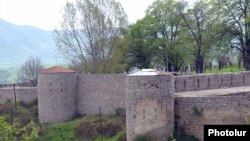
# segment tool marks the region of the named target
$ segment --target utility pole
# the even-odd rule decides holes
[[[101,107],[99,107],[99,112],[100,120],[101,134],[101,141],[103,141],[103,133],[102,120]]]
[[[16,95],[15,84],[13,84],[14,97],[15,107],[16,108],[17,108]]]

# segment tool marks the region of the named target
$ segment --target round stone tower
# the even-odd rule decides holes
[[[155,140],[164,141],[168,139],[174,130],[174,79],[172,74],[160,72],[154,70],[148,69],[147,70],[143,70],[139,72],[128,76],[126,80],[126,119],[127,137],[127,141],[133,141],[134,137],[141,134],[148,134]]]
[[[38,76],[38,108],[39,118],[40,122],[45,123],[58,122],[62,122],[68,120],[69,120],[74,117],[77,113],[77,94],[76,90],[77,76],[76,72],[66,68],[59,67],[55,67],[49,68],[41,71]]]

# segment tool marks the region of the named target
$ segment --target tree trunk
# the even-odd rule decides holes
[[[246,43],[246,47],[245,51],[246,51],[245,55],[243,55],[244,64],[247,71],[250,71],[250,39],[247,39]]]
[[[195,66],[196,64],[196,68],[194,69],[196,69],[196,73],[203,73],[204,71],[204,60],[202,56],[200,55],[199,54],[196,58],[195,64],[196,62]]]
[[[245,61],[245,67],[247,71],[250,71],[250,48],[249,51],[246,53],[246,57],[244,57]]]
[[[212,62],[210,62],[209,65],[209,70],[212,71]]]
[[[241,61],[238,61],[238,68],[241,69]]]

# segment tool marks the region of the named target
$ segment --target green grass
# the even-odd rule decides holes
[[[218,68],[214,68],[210,71],[211,70],[206,70],[205,74],[206,73],[221,73],[236,72],[245,71],[245,68],[241,68],[241,69],[237,66],[233,66],[231,67],[226,67],[220,70]]]
[[[76,136],[75,131],[81,120],[80,119],[76,119],[78,120],[75,120],[63,123],[58,123],[47,125],[47,127],[45,126],[46,129],[45,134],[39,137],[38,141],[78,141],[77,137]]]
[[[93,135],[87,135],[89,136],[93,136],[93,138],[87,140],[96,141],[101,141],[101,137],[99,133],[98,134],[98,129],[100,129],[99,116],[86,116],[81,118],[80,118],[70,121],[62,123],[58,123],[50,124],[45,125],[44,131],[40,137],[39,137],[38,141],[79,141],[85,139],[83,131],[87,131],[91,130],[93,132],[89,132]],[[106,128],[112,128],[110,125],[111,121],[113,125],[115,125],[120,124],[121,118],[115,117],[103,116],[103,133],[108,130],[110,130]],[[103,140],[108,141],[121,141],[120,138],[125,135],[125,126],[124,124],[124,129],[113,136],[109,137],[105,136],[104,135]]]
[[[121,141],[119,139],[124,133],[124,131],[119,132],[116,136],[110,138],[104,137],[103,140],[106,141]],[[93,141],[102,141],[100,137],[98,137],[98,138]]]

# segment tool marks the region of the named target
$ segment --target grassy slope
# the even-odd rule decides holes
[[[77,137],[76,136],[75,131],[80,122],[80,119],[76,119],[78,120],[75,120],[63,123],[58,123],[47,125],[46,130],[44,135],[40,136],[41,137],[37,140],[39,141],[78,141]]]
[[[77,130],[79,126],[83,126],[85,125],[80,123],[88,122],[95,126],[94,128],[97,128],[99,125],[100,124],[95,121],[99,120],[99,117],[97,116],[87,116],[85,117],[79,118],[74,120],[62,123],[59,123],[49,124],[45,126],[45,132],[39,137],[38,141],[79,141],[80,138],[84,138],[77,135]],[[119,137],[123,135],[122,134],[124,131],[119,132],[119,133],[112,137],[104,137],[103,140],[108,141],[119,141]],[[107,121],[104,120],[103,125],[104,125],[109,122],[116,122],[116,120],[120,120],[122,119],[111,117],[104,117],[106,116],[102,117],[105,119],[107,118],[111,118]],[[100,135],[96,135],[98,136],[94,138],[96,139],[92,139],[92,141],[101,141],[101,139]]]

